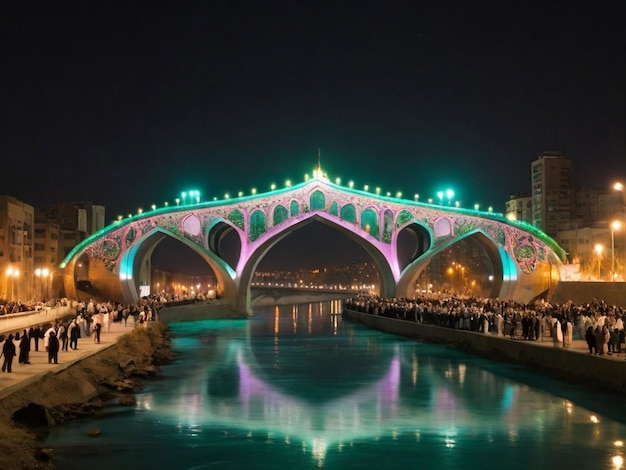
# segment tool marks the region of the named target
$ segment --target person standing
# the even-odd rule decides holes
[[[39,345],[39,340],[41,337],[41,329],[39,325],[38,325],[33,329],[33,333],[32,338],[33,336],[34,340],[35,351],[38,351]]]
[[[59,335],[59,340],[61,344],[61,350],[64,351],[68,351],[68,333],[66,325],[62,323],[59,327],[58,333]]]
[[[69,338],[70,340],[69,345],[71,349],[75,350],[77,349],[77,345],[79,330],[79,328],[77,324],[75,319],[73,319],[68,328]]]
[[[24,330],[19,345],[20,352],[19,353],[19,358],[18,362],[22,364],[30,364],[29,356],[30,346],[30,339],[28,334],[26,330]]]
[[[9,334],[3,346],[2,351],[2,356],[4,356],[4,362],[2,366],[2,372],[12,373],[12,364],[13,358],[16,354],[16,349],[13,340],[14,337],[13,334]]]
[[[94,330],[95,333],[94,338],[94,343],[98,343],[99,345],[100,341],[101,329],[102,327],[100,323],[95,323]]]
[[[59,341],[54,331],[51,331],[48,340],[48,362],[51,363],[57,364],[58,362]]]

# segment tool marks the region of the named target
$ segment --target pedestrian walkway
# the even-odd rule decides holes
[[[586,341],[583,339],[573,339],[570,348],[563,348],[562,344],[555,345],[552,339],[546,336],[543,340],[530,341],[521,339],[512,339],[506,336],[502,339],[512,341],[521,341],[541,347],[564,349],[568,350],[574,353],[581,353],[589,355],[589,350]],[[619,360],[626,361],[626,349],[622,349],[622,352],[618,354],[614,353],[610,355],[606,354],[596,356],[600,359]]]
[[[58,364],[48,364],[48,354],[43,345],[43,340],[39,340],[39,351],[34,351],[34,340],[31,339],[30,364],[18,364],[19,350],[19,341],[14,341],[17,355],[13,358],[12,373],[0,372],[0,400],[21,388],[34,382],[46,374],[51,373],[57,374],[83,359],[116,343],[118,337],[131,331],[134,327],[133,317],[129,317],[126,327],[123,322],[111,322],[109,331],[102,329],[100,343],[94,343],[94,334],[87,337],[81,337],[78,341],[78,346],[77,350],[59,351],[58,356]],[[5,360],[1,357],[0,364]]]

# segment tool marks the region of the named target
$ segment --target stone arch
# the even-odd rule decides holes
[[[187,238],[157,227],[150,232],[146,234],[134,244],[132,248],[126,251],[121,258],[118,274],[123,297],[126,302],[136,302],[139,298],[139,286],[144,280],[149,281],[149,273],[143,272],[156,246],[166,237],[170,237],[189,247],[203,259],[211,268],[216,276],[218,284],[222,289],[231,306],[235,309],[237,288],[234,282],[235,272],[225,261],[215,254]]]
[[[222,249],[222,242],[229,234],[234,232],[237,236],[238,243],[237,258],[240,259],[241,255],[241,249],[244,241],[245,235],[227,222],[223,220],[218,220],[208,228],[207,240],[207,244],[209,251],[219,258],[222,259],[224,263],[232,268],[235,268],[224,259]]]
[[[351,223],[356,224],[356,210],[354,205],[352,204],[347,204],[343,206],[342,206],[340,210],[340,217],[341,219]]]
[[[290,204],[290,213],[292,217],[298,215],[300,211],[300,205],[297,200],[292,200]]]
[[[409,256],[409,260],[407,266],[412,263],[427,252],[430,248],[432,244],[432,235],[428,228],[421,224],[414,221],[406,224],[398,230],[396,236],[398,240],[403,232],[409,232],[416,240],[413,250]]]
[[[325,201],[325,196],[323,192],[319,190],[315,190],[310,196],[309,206],[311,211],[324,210],[326,206]]]
[[[360,232],[355,232],[351,224],[336,219],[323,212],[316,212],[303,219],[296,222],[283,229],[270,232],[265,240],[251,252],[248,260],[241,270],[239,279],[238,306],[239,310],[249,312],[251,307],[250,302],[250,283],[253,275],[259,263],[271,248],[287,236],[305,225],[314,221],[318,221],[336,229],[360,245],[371,257],[379,271],[381,279],[381,296],[391,296],[395,290],[395,279],[391,265],[382,252]]]
[[[199,217],[194,214],[188,214],[182,221],[182,232],[187,235],[195,237],[200,237],[202,234],[202,224]]]
[[[443,237],[452,236],[454,235],[452,224],[448,218],[444,217],[439,217],[434,221],[433,228],[434,235],[435,239]]]
[[[244,215],[242,211],[238,209],[234,209],[228,214],[227,219],[231,221],[237,227],[242,230],[245,230],[245,219]]]
[[[249,220],[249,238],[250,242],[254,242],[257,238],[267,231],[267,223],[266,216],[264,212],[260,210],[256,210],[251,213]]]
[[[273,221],[272,225],[276,226],[287,220],[289,216],[288,210],[284,206],[279,204],[274,207],[273,214]]]
[[[412,287],[419,276],[434,256],[444,250],[464,239],[472,237],[476,239],[480,245],[485,251],[492,263],[494,268],[494,281],[491,290],[490,297],[498,297],[502,298],[515,282],[517,278],[515,263],[511,256],[494,242],[491,238],[480,230],[475,230],[464,235],[437,245],[419,257],[405,268],[402,273],[396,289],[395,296],[413,297]]]
[[[378,212],[371,208],[366,208],[361,214],[361,229],[368,233],[375,238],[379,240]]]

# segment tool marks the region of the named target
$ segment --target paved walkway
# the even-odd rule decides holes
[[[39,351],[34,351],[34,340],[31,340],[30,364],[18,364],[19,352],[19,341],[14,341],[16,348],[16,355],[13,360],[11,373],[0,372],[0,399],[4,398],[22,387],[34,382],[44,375],[51,372],[56,374],[77,362],[99,351],[111,346],[116,342],[118,337],[132,330],[134,323],[131,316],[125,327],[123,322],[119,323],[111,323],[109,331],[101,331],[101,343],[94,343],[94,335],[79,338],[77,350],[59,351],[58,356],[58,364],[48,364],[48,355],[43,346],[43,338],[39,342]],[[0,360],[1,365],[4,361],[4,356]]]

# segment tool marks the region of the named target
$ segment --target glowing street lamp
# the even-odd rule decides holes
[[[451,205],[451,201],[454,196],[454,191],[451,189],[447,189],[446,194],[448,200],[448,204],[449,206]]]
[[[612,222],[611,227],[611,233],[612,255],[612,266],[611,273],[612,281],[615,281],[615,245],[614,234],[615,230],[619,230],[621,226],[621,222],[616,220]]]
[[[603,248],[605,248],[600,244],[596,244],[594,248],[595,253],[597,254],[598,260],[598,280],[602,279],[601,278],[601,265]]]
[[[439,204],[442,205],[443,205],[443,201],[444,193],[443,191],[439,191],[438,193],[437,191],[437,196],[439,200]]]

